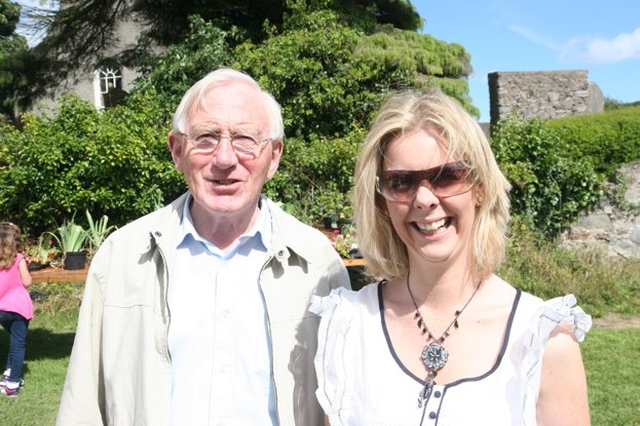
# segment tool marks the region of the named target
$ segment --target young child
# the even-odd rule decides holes
[[[6,369],[0,383],[0,393],[13,397],[18,396],[20,388],[23,384],[22,375],[29,322],[33,317],[33,305],[29,294],[26,289],[31,285],[32,279],[27,267],[27,262],[21,252],[24,248],[21,238],[20,229],[15,224],[7,222],[0,222],[0,324],[10,333],[10,344]]]

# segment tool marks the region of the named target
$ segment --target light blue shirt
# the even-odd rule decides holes
[[[180,241],[176,241],[176,264],[172,271],[175,276],[168,297],[171,320],[168,339],[172,365],[171,425],[276,425],[275,396],[271,371],[271,348],[264,299],[258,282],[261,269],[265,263],[271,238],[271,219],[267,208],[262,208],[252,229],[246,233],[225,253],[199,235],[195,229],[189,210],[191,195],[184,208]]]

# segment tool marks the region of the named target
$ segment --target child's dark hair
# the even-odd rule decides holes
[[[20,228],[16,225],[10,222],[0,222],[0,269],[8,269],[14,264],[17,253],[24,250],[24,245],[21,238]]]

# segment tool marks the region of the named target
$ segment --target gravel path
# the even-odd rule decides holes
[[[611,328],[615,329],[624,328],[640,328],[640,315],[637,314],[633,315],[623,315],[615,313],[610,313],[602,317],[593,319],[593,326],[600,328]]]

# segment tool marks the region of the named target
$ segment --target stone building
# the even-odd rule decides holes
[[[588,70],[566,70],[562,71],[493,72],[488,75],[490,102],[490,120],[492,125],[496,124],[499,120],[505,118],[515,109],[524,120],[536,118],[548,119],[580,114],[596,113],[604,111],[604,96],[596,84],[588,80]]]
[[[90,71],[80,70],[71,78],[64,82],[46,97],[38,101],[36,109],[40,110],[55,106],[60,96],[66,93],[72,93],[94,105],[98,109],[103,109],[119,102],[131,90],[133,82],[138,76],[135,70],[124,66],[114,61],[103,61],[100,66]],[[118,22],[115,32],[115,41],[112,47],[104,50],[104,58],[113,56],[118,53],[135,45],[142,31],[140,24],[133,19],[127,19]]]

